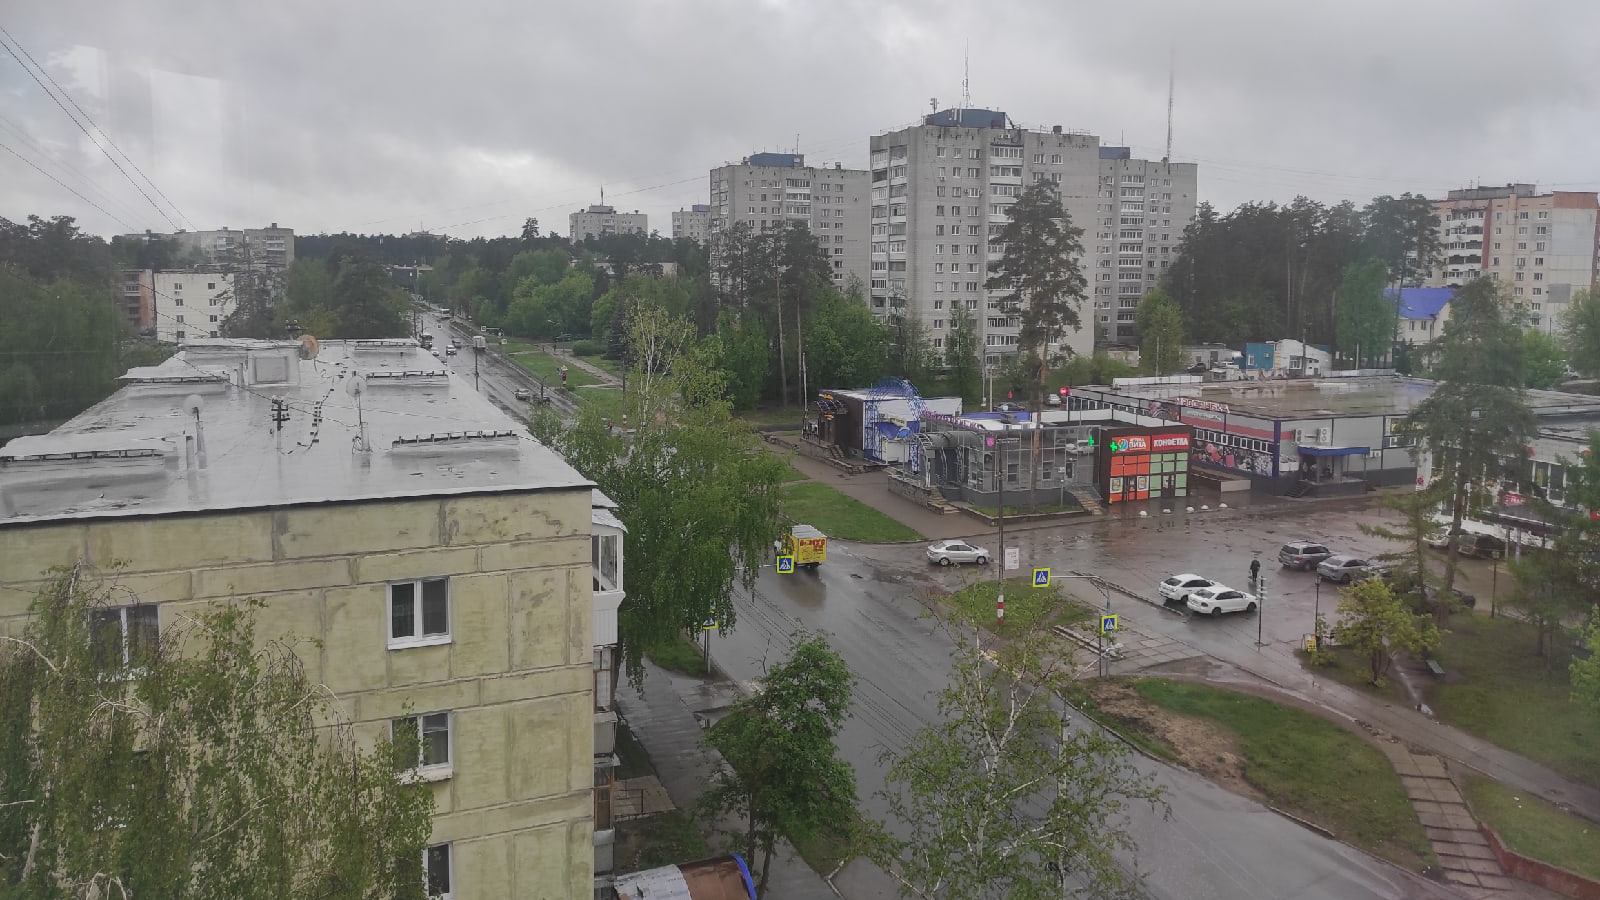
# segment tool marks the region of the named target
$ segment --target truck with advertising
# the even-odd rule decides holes
[[[796,566],[815,570],[826,559],[827,539],[823,533],[812,525],[796,524],[783,534],[777,545],[778,555],[793,556]]]

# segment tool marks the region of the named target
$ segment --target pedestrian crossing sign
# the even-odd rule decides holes
[[[1112,615],[1103,615],[1100,617],[1101,627],[1102,634],[1110,634],[1115,632],[1118,628],[1118,615],[1110,614]]]
[[[776,558],[776,569],[779,574],[792,574],[795,567],[795,559],[793,555],[781,555]]]
[[[702,624],[702,629],[708,631],[718,629],[718,623],[716,618],[713,616],[706,619]]]
[[[1037,588],[1043,588],[1050,586],[1051,577],[1049,568],[1034,568],[1033,586]]]

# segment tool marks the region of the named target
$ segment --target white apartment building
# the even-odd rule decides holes
[[[1097,316],[1107,339],[1114,342],[1134,339],[1136,310],[1142,295],[1155,287],[1179,253],[1185,228],[1195,219],[1197,201],[1197,164],[1134,159],[1127,147],[1101,147],[1097,219],[1093,228],[1082,223],[1086,253],[1094,260],[1093,274],[1087,274]]]
[[[1020,320],[1001,309],[1002,292],[987,292],[988,266],[1002,251],[991,243],[1009,220],[1009,207],[1029,184],[1047,180],[1055,183],[1072,224],[1083,229],[1084,256],[1080,261],[1089,286],[1078,329],[1047,350],[1057,356],[1092,354],[1096,316],[1122,317],[1118,305],[1126,296],[1134,306],[1173,258],[1195,210],[1196,166],[1133,160],[1125,148],[1102,148],[1096,135],[1056,127],[1044,132],[1016,127],[1003,111],[953,108],[925,116],[922,124],[871,138],[872,190],[870,308],[881,317],[913,309],[926,327],[935,349],[942,349],[954,322],[952,314],[964,304],[977,324],[986,362],[1017,352]],[[1133,330],[1129,314],[1125,338]]]
[[[831,268],[834,284],[843,289],[854,274],[865,287],[869,277],[867,237],[869,222],[869,172],[844,168],[840,162],[830,167],[808,167],[801,153],[756,153],[735,164],[727,164],[709,171],[710,216],[709,233],[712,239],[712,266],[715,271],[717,256],[714,236],[742,221],[758,231],[788,222],[803,222],[816,237]]]
[[[140,281],[148,279],[153,299],[153,323],[157,342],[179,344],[195,339],[220,337],[223,323],[235,307],[232,274],[218,271],[161,271],[151,272],[147,270]]]
[[[672,235],[674,239],[690,239],[704,244],[708,240],[711,215],[711,208],[709,204],[693,204],[688,210],[680,209],[672,213]]]
[[[1597,249],[1600,245],[1600,200],[1595,192],[1556,191],[1540,194],[1534,184],[1521,183],[1449,191],[1445,200],[1432,201],[1440,222],[1441,264],[1432,271],[1425,284],[1431,287],[1456,287],[1485,276],[1501,283],[1514,307],[1522,312],[1528,327],[1549,332],[1557,329],[1575,291],[1590,289],[1596,283]]]
[[[617,213],[613,207],[599,204],[590,206],[585,210],[572,213],[569,217],[569,238],[573,241],[580,241],[592,237],[596,238],[609,235],[630,234],[649,235],[647,215],[636,211],[632,213]]]

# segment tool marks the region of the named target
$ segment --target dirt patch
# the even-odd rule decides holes
[[[1146,701],[1126,682],[1118,680],[1096,680],[1085,685],[1101,715],[1109,718],[1119,729],[1131,729],[1169,749],[1173,755],[1173,761],[1240,795],[1264,802],[1266,797],[1245,778],[1243,759],[1232,736],[1222,727],[1207,721],[1171,712]]]

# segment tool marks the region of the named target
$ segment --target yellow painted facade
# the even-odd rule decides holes
[[[593,891],[595,682],[594,607],[590,553],[591,491],[585,488],[297,506],[268,510],[9,524],[0,528],[0,631],[16,633],[47,567],[83,560],[105,573],[122,563],[116,576],[131,602],[157,603],[163,629],[190,610],[233,597],[256,597],[266,604],[257,621],[263,636],[306,638],[296,645],[311,678],[325,683],[339,698],[363,741],[375,742],[399,715],[450,711],[450,775],[433,782],[436,805],[433,841],[451,843],[455,900],[590,897]],[[448,577],[449,638],[432,645],[390,649],[388,585],[395,580]]]

